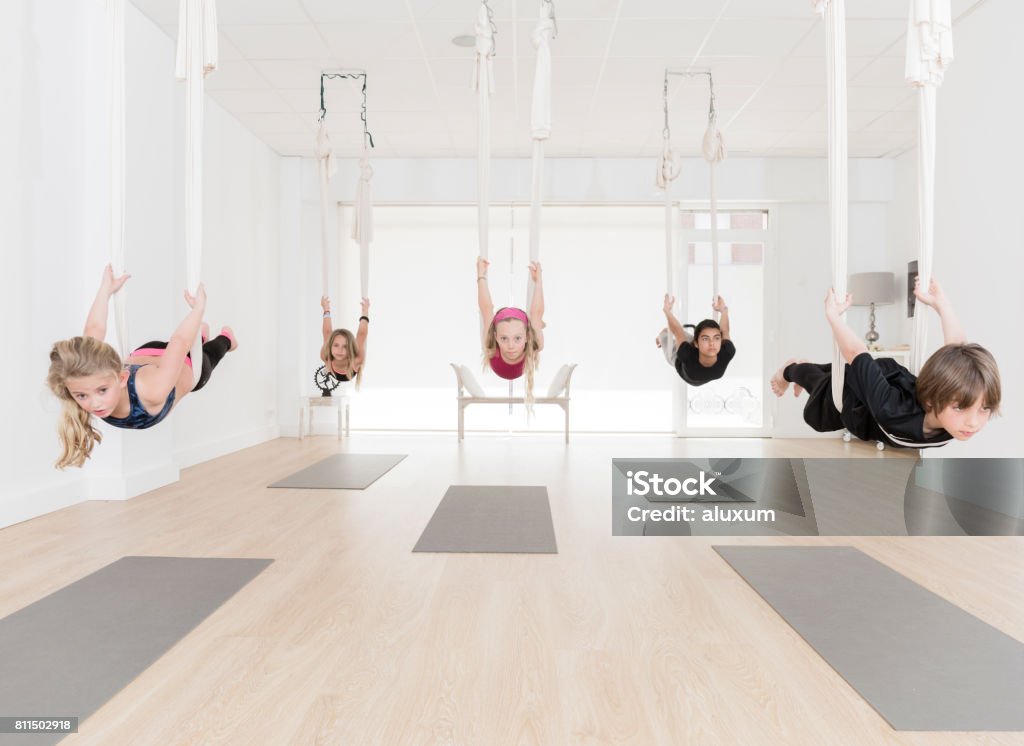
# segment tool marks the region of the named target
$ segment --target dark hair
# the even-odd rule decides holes
[[[704,319],[696,325],[693,335],[695,341],[699,338],[703,330],[710,328],[722,331],[719,323],[711,319]]]
[[[981,397],[984,406],[990,407],[993,413],[998,411],[1001,401],[1001,382],[996,362],[990,353],[979,345],[971,343],[945,345],[934,353],[925,363],[917,377],[916,392],[918,400],[927,411],[940,412],[947,406],[954,403],[966,407],[972,406]]]

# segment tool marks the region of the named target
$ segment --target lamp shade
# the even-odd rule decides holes
[[[853,296],[853,305],[860,306],[867,306],[873,303],[877,305],[884,305],[893,303],[895,299],[895,275],[890,272],[867,272],[850,275],[848,282],[848,292]]]

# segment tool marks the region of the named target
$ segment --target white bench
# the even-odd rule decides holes
[[[457,381],[458,429],[458,441],[464,440],[464,416],[466,407],[472,404],[525,404],[525,397],[501,397],[487,396],[468,368],[451,362]],[[571,376],[577,365],[562,365],[549,388],[547,396],[534,398],[533,404],[553,404],[562,408],[565,415],[565,442],[569,443],[569,409]]]
[[[299,440],[304,439],[308,425],[309,434],[312,434],[312,409],[316,407],[334,407],[337,411],[338,426],[337,435],[338,440],[342,440],[343,434],[349,436],[349,396],[344,385],[334,391],[332,396],[304,396],[299,398]]]

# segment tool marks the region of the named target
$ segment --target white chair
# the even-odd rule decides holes
[[[334,391],[332,396],[327,397],[320,395],[299,397],[299,440],[303,439],[308,425],[309,434],[312,434],[312,409],[316,407],[334,407],[337,411],[338,428],[337,433],[338,441],[349,434],[349,398],[346,385],[342,385]]]
[[[458,437],[460,443],[464,438],[464,415],[466,407],[472,404],[525,404],[525,397],[494,397],[488,396],[467,367],[451,363],[457,379]],[[565,442],[569,443],[569,409],[571,376],[577,365],[573,364],[562,366],[553,380],[545,397],[538,397],[533,400],[533,404],[554,404],[562,408],[565,414]]]

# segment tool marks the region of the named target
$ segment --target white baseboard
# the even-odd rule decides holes
[[[282,435],[281,430],[277,425],[268,425],[263,427],[253,429],[218,440],[185,447],[176,450],[175,459],[179,468],[185,468],[249,447],[277,438]],[[297,425],[294,430],[297,436]]]
[[[125,500],[176,482],[179,477],[179,468],[170,462],[155,467],[115,476],[91,477],[88,481],[86,500]]]
[[[0,498],[0,528],[10,526],[78,503],[87,499],[88,481],[85,477],[69,482],[62,479],[57,483],[41,486],[15,485]]]

